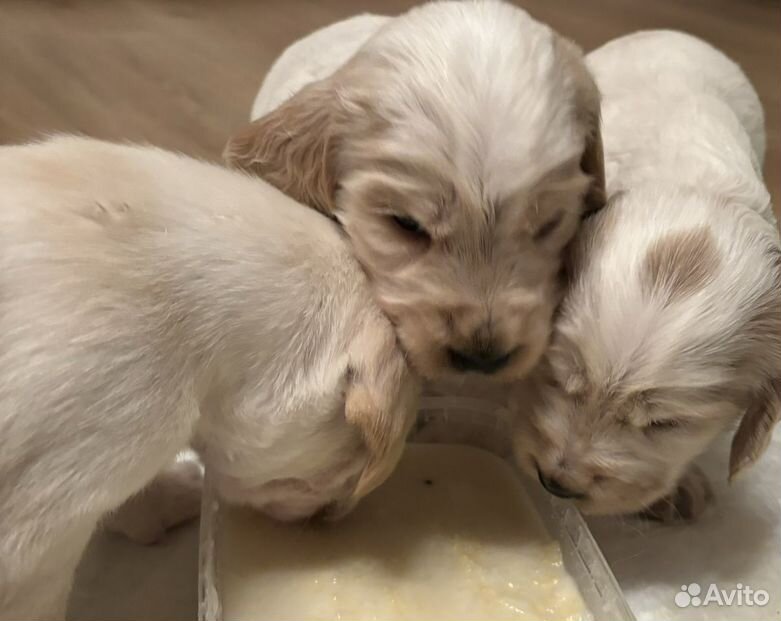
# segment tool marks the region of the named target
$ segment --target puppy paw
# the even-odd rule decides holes
[[[669,495],[659,500],[643,512],[641,516],[645,518],[664,523],[677,523],[694,521],[702,514],[713,499],[713,492],[707,477],[698,467],[692,466],[684,475],[679,482],[677,488]]]
[[[202,482],[202,470],[199,464],[191,459],[177,462],[162,472],[143,490],[129,499],[105,520],[104,525],[108,531],[124,536],[134,542],[144,545],[149,545],[159,542],[168,530],[174,527],[197,517],[200,511]]]

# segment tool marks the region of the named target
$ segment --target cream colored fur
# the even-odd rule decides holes
[[[738,66],[713,47],[687,34],[654,30],[621,37],[590,54],[587,60],[603,95],[604,143],[610,204],[585,225],[575,244],[573,284],[564,302],[546,361],[538,405],[528,412],[528,393],[517,407],[516,451],[520,462],[534,477],[540,473],[579,497],[580,507],[593,513],[620,513],[650,508],[657,517],[695,517],[708,499],[707,483],[691,465],[718,434],[737,426],[731,449],[730,478],[757,459],[768,443],[781,406],[781,248],[769,196],[760,174],[764,150],[763,115],[756,93]],[[673,512],[654,501],[664,497],[673,504]]]
[[[367,40],[376,34],[378,30],[394,18],[372,14],[364,14],[351,17],[319,29],[296,41],[286,48],[273,64],[264,78],[252,106],[250,120],[258,119],[272,112],[306,86],[329,77],[352,57]]]
[[[116,145],[82,138],[59,137],[41,143],[0,148],[0,380],[0,619],[52,619],[62,617],[73,570],[97,521],[144,487],[191,441],[198,449],[223,498],[253,506],[281,519],[297,519],[325,508],[338,516],[383,480],[395,463],[412,419],[417,383],[409,374],[389,323],[374,305],[364,277],[337,227],[320,215],[297,204],[258,179],[154,148]]]
[[[353,252],[369,276],[375,299],[392,321],[411,364],[427,378],[459,375],[474,368],[473,359],[489,362],[481,371],[507,381],[522,376],[536,363],[546,347],[552,315],[561,295],[558,277],[563,249],[576,230],[584,210],[601,207],[604,184],[599,136],[599,97],[578,49],[516,7],[491,0],[470,2],[431,2],[396,18],[361,15],[321,30],[292,45],[274,65],[256,99],[252,114],[260,117],[230,140],[225,155],[231,164],[255,172],[289,194],[339,220],[350,240]]]

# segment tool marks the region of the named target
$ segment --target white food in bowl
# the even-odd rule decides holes
[[[248,510],[225,507],[218,533],[220,544],[217,558],[224,618],[233,621],[383,620],[461,619],[497,621],[503,619],[574,621],[590,618],[574,582],[564,569],[559,544],[548,535],[510,465],[484,451],[463,446],[411,445],[391,478],[342,521],[335,524],[281,525]]]

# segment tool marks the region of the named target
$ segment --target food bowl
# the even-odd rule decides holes
[[[512,465],[534,507],[551,535],[559,543],[565,568],[576,584],[589,612],[595,620],[631,621],[635,619],[608,565],[586,523],[576,508],[567,502],[548,495],[535,483],[529,481]],[[428,395],[422,400],[421,417],[423,421],[457,421],[459,439],[463,441],[465,437],[478,439],[473,444],[509,460],[506,449],[508,431],[504,423],[505,419],[498,403],[479,399],[465,399]],[[214,493],[207,469],[205,480],[201,520],[199,584],[199,621],[222,621],[222,611],[220,581],[216,559],[220,544],[218,527],[221,517],[221,503]],[[441,438],[445,442],[453,438]]]

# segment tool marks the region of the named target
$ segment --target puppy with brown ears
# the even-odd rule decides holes
[[[4,189],[0,218],[0,619],[62,619],[74,569],[97,521],[146,486],[190,442],[197,448],[223,499],[252,506],[279,519],[298,519],[324,510],[337,517],[384,480],[398,461],[416,408],[417,380],[410,374],[390,323],[373,303],[368,284],[337,227],[321,215],[298,204],[259,179],[153,148],[110,144],[82,138],[60,137],[42,143],[0,148],[0,184]],[[127,529],[141,540],[151,536],[129,513]],[[167,493],[161,482],[147,493]]]
[[[707,480],[691,465],[717,435],[736,424],[730,459],[730,479],[761,456],[781,412],[781,245],[761,171],[764,150],[763,115],[757,95],[739,67],[716,49],[689,35],[658,30],[619,38],[589,55],[588,62],[602,92],[609,205],[585,224],[573,248],[573,285],[565,298],[544,366],[546,383],[536,386],[537,404],[529,411],[527,398],[516,406],[516,454],[521,465],[554,495],[575,499],[581,508],[590,513],[625,513],[649,509],[660,517],[696,517],[709,496]]]
[[[340,221],[370,282],[376,302],[392,321],[411,365],[429,379],[474,372],[508,381],[526,375],[547,347],[553,313],[560,299],[560,258],[585,212],[602,207],[604,194],[598,92],[583,62],[580,50],[515,6],[491,0],[468,2],[431,2],[394,19],[363,15],[315,33],[284,52],[257,98],[255,111],[263,115],[231,139],[224,154],[231,165],[256,173],[290,195]]]

